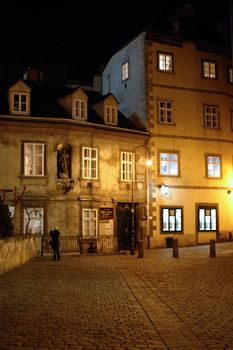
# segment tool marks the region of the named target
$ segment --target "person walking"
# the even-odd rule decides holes
[[[60,253],[59,240],[60,234],[59,229],[57,226],[53,228],[52,229],[50,232],[51,241],[50,242],[51,248],[53,251],[53,260],[60,260]]]

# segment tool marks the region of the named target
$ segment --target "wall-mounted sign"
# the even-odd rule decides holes
[[[104,221],[108,220],[113,219],[113,208],[109,208],[103,207],[105,208],[100,208],[99,211],[99,219],[100,221]]]
[[[137,182],[145,182],[145,175],[143,174],[137,174]]]

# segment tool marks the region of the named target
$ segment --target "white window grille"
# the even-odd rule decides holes
[[[112,106],[106,106],[106,124],[115,125],[117,125],[117,108]]]
[[[160,175],[174,176],[178,176],[179,174],[179,160],[178,153],[174,153],[162,152],[160,154]]]
[[[207,155],[207,177],[212,177],[217,178],[221,177],[221,157],[216,155]]]
[[[28,93],[13,93],[12,95],[12,99],[13,109],[12,107],[13,113],[20,113],[24,114],[28,113],[29,109],[29,105],[28,107],[29,102],[29,100],[28,102],[29,97]]]
[[[217,227],[217,209],[214,207],[199,207],[198,210],[198,227],[199,231],[216,231]]]
[[[203,63],[203,76],[206,78],[212,79],[216,79],[216,64],[215,62],[207,61],[204,60]]]
[[[205,127],[212,128],[218,128],[219,126],[218,108],[219,107],[213,106],[204,106],[204,117]]]
[[[168,124],[173,124],[173,102],[169,101],[159,101],[159,123]]]
[[[82,152],[82,174],[84,179],[97,179],[98,177],[98,149],[96,148],[83,147]]]
[[[122,81],[124,81],[128,79],[129,79],[129,62],[127,61],[128,62],[124,62],[122,65]]]
[[[86,119],[87,115],[87,104],[85,100],[81,99],[75,99],[74,102],[74,112],[73,114],[75,118]]]
[[[121,181],[132,181],[132,177],[134,176],[134,154],[131,152],[121,152]]]
[[[98,213],[97,209],[90,209],[86,208],[82,210],[82,218],[83,236],[86,237],[92,237],[97,236],[98,218]]]
[[[182,208],[177,208],[171,207],[173,208],[162,208],[162,214],[161,212],[162,220],[162,232],[180,232],[183,230],[182,225]]]
[[[171,54],[165,53],[158,53],[158,69],[162,71],[171,72],[173,72],[173,56]]]
[[[44,176],[44,161],[45,145],[42,143],[24,143],[24,175],[27,176]]]

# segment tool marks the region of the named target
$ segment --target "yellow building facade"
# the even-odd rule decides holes
[[[233,208],[233,197],[231,193],[233,187],[233,88],[231,56],[227,49],[158,33],[147,31],[140,34],[111,57],[103,73],[103,93],[112,92],[119,102],[119,108],[133,121],[150,132],[151,136],[149,145],[153,160],[153,165],[150,180],[150,241],[152,247],[170,246],[173,239],[177,238],[180,245],[190,245],[208,243],[212,238],[219,241],[231,239],[233,224],[232,212]]]

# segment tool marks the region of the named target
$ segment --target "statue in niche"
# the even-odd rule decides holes
[[[60,179],[70,179],[71,177],[71,146],[67,143],[61,143],[63,144],[58,144],[57,149],[57,178]]]

